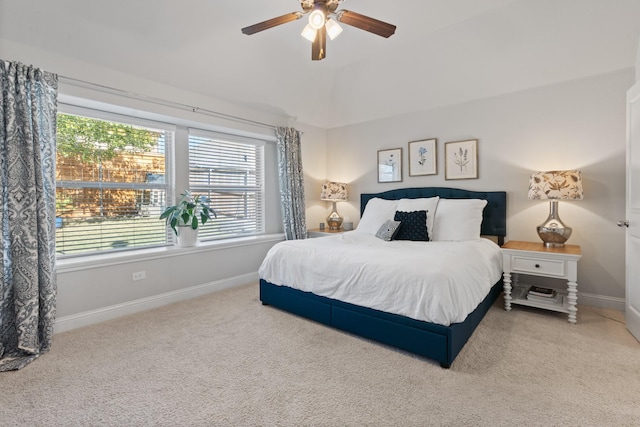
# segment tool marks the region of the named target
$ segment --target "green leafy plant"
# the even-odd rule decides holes
[[[167,207],[160,217],[160,219],[166,219],[166,224],[171,227],[176,235],[178,235],[177,226],[189,226],[195,230],[199,227],[199,223],[205,224],[212,216],[217,218],[216,212],[208,206],[208,198],[205,196],[193,195],[190,191],[186,190],[181,194],[181,198],[177,205]]]

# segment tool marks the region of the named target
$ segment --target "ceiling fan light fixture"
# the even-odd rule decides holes
[[[316,38],[317,30],[313,29],[308,23],[304,28],[301,34],[302,36],[311,42],[314,42],[315,38]]]
[[[323,9],[319,7],[315,7],[313,11],[309,14],[309,24],[315,31],[321,28],[325,25],[326,19],[326,15]]]
[[[339,5],[346,0],[299,0],[303,12],[294,12],[270,19],[241,29],[243,34],[250,35],[299,19],[304,15],[309,15],[309,22],[302,31],[301,35],[312,42],[312,60],[320,60],[326,57],[326,41],[327,37],[333,40],[344,30],[338,23],[357,28],[382,37],[387,38],[394,34],[396,30],[396,26],[367,16],[346,10],[337,10]]]
[[[331,40],[335,39],[343,30],[341,26],[335,21],[330,19],[327,19],[325,26],[327,31],[327,34]]]

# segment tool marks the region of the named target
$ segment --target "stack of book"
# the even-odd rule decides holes
[[[557,293],[554,289],[535,286],[531,286],[528,291],[526,296],[527,300],[533,302],[550,303],[552,304],[560,302],[561,295]]]

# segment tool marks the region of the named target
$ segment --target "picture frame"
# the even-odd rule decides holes
[[[468,179],[478,179],[478,164],[477,139],[468,139],[470,140],[456,141],[445,143],[445,180]]]
[[[409,156],[409,176],[437,175],[437,139],[434,138],[417,141],[408,142]]]
[[[402,148],[379,150],[377,154],[378,183],[395,182],[402,182]]]

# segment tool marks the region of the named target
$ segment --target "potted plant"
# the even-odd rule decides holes
[[[185,190],[181,195],[179,202],[173,206],[168,206],[160,216],[160,219],[165,219],[167,225],[172,228],[178,239],[178,245],[182,247],[195,246],[197,242],[198,230],[200,223],[204,225],[212,217],[217,217],[216,212],[208,206],[208,199],[206,196],[192,195],[191,191]]]

